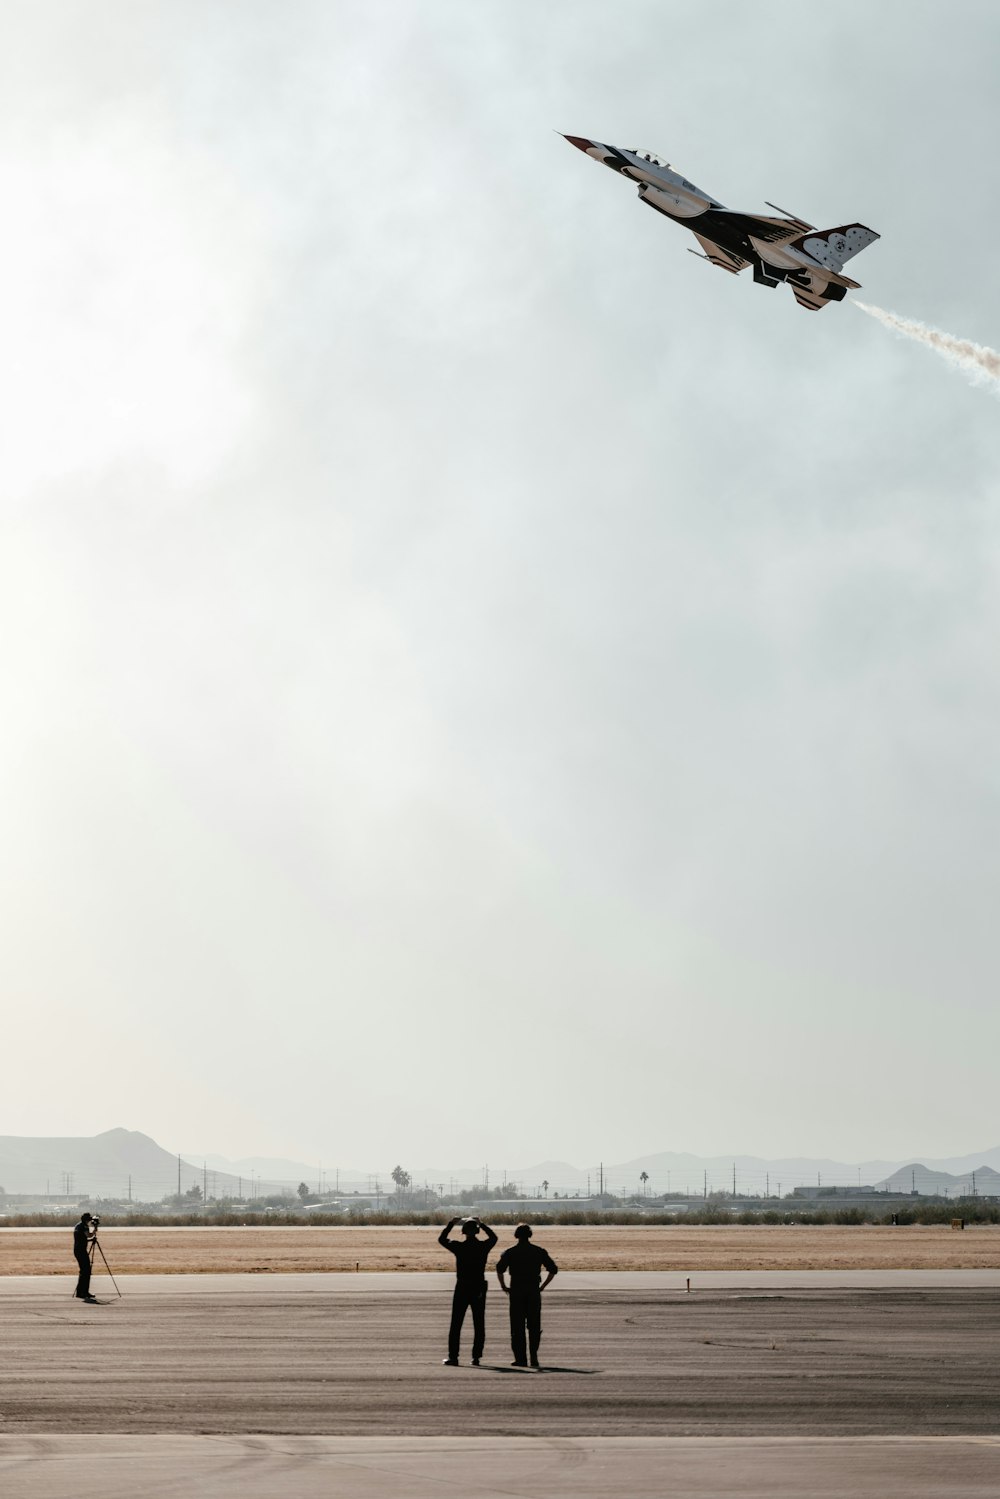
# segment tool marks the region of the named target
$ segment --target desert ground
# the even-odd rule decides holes
[[[946,1226],[805,1226],[801,1225],[645,1226],[538,1226],[535,1241],[545,1245],[562,1269],[583,1271],[993,1269],[1000,1267],[1000,1225],[969,1226],[962,1232]],[[101,1241],[115,1274],[267,1273],[443,1270],[452,1263],[437,1243],[437,1227],[289,1227],[119,1228],[109,1225],[101,1229]],[[72,1267],[70,1229],[0,1228],[0,1276],[66,1274]],[[509,1227],[499,1228],[500,1246],[513,1241]]]

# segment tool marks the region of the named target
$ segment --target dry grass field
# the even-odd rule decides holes
[[[1000,1225],[971,1226],[960,1232],[945,1226],[660,1226],[586,1226],[543,1226],[536,1233],[563,1269],[587,1271],[797,1269],[972,1269],[1000,1267]],[[426,1227],[276,1227],[104,1228],[100,1237],[115,1273],[165,1274],[239,1272],[314,1272],[450,1270],[453,1263],[436,1242],[438,1229]],[[0,1228],[0,1275],[68,1274],[73,1270],[70,1230]],[[500,1245],[513,1242],[509,1228],[500,1228]]]

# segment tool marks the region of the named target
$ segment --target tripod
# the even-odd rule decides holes
[[[103,1250],[95,1233],[91,1244],[90,1253],[91,1264],[93,1265],[95,1251],[99,1252],[105,1268],[113,1284],[119,1298],[122,1298],[122,1294],[114,1277]]]
[[[95,1251],[99,1253],[108,1274],[111,1279],[117,1294],[121,1298],[122,1294],[114,1277],[102,1248],[95,1232],[89,1243],[88,1254],[91,1265],[91,1270],[93,1270]]]

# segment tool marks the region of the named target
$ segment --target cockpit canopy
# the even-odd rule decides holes
[[[636,156],[639,160],[670,171],[674,170],[666,160],[661,159],[651,152],[643,152],[633,148],[630,154]],[[675,172],[675,179],[686,188],[696,193],[702,191],[693,184]]]

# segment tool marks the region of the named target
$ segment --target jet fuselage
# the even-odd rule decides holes
[[[812,310],[844,297],[847,289],[859,285],[840,273],[844,262],[880,236],[860,224],[816,232],[806,221],[778,213],[780,217],[759,216],[731,210],[652,153],[613,147],[590,139],[567,135],[565,139],[589,156],[636,184],[641,202],[694,232],[709,262],[735,274],[751,265],[755,282],[772,287],[787,280],[800,304]]]

